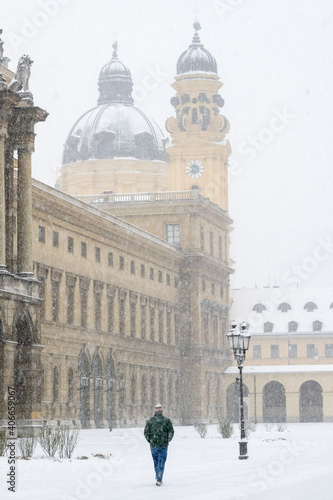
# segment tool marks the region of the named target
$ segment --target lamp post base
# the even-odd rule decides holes
[[[247,449],[247,441],[239,441],[239,457],[237,457],[241,460],[247,459],[248,458]]]

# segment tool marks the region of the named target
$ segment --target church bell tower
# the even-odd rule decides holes
[[[217,73],[217,65],[215,59],[204,47],[200,40],[198,32],[201,28],[199,23],[195,22],[193,26],[195,30],[192,42],[187,50],[182,53],[177,64],[177,75],[172,86],[177,94],[171,98],[171,104],[175,107],[176,117],[169,117],[165,125],[172,138],[172,143],[167,149],[170,161],[170,191],[178,191],[198,189],[201,194],[208,197],[224,209],[228,211],[228,158],[231,153],[230,142],[225,138],[230,126],[228,121],[220,112],[220,108],[225,104],[218,91],[223,86]]]

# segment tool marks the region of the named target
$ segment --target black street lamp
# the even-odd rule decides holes
[[[239,459],[248,459],[247,450],[247,442],[245,433],[243,399],[243,380],[242,376],[243,364],[245,360],[246,350],[248,350],[251,337],[247,329],[246,323],[244,321],[240,326],[240,331],[239,331],[235,322],[233,322],[230,331],[227,335],[231,349],[233,350],[234,356],[237,362],[240,376],[239,375],[240,397],[240,414],[241,432],[239,444]]]

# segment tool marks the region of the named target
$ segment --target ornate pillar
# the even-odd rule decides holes
[[[5,160],[5,190],[6,234],[6,260],[7,270],[11,273],[15,274],[14,263],[14,238],[15,229],[14,220],[15,222],[14,200],[14,151],[9,141],[6,141]]]
[[[26,146],[18,149],[18,166],[17,199],[17,273],[25,277],[33,276],[32,247],[32,196],[31,173],[31,155],[32,151],[27,144]]]
[[[5,200],[5,144],[6,132],[4,129],[0,129],[0,272],[6,271],[6,233]]]

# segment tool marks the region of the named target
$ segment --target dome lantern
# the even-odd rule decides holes
[[[112,46],[114,48],[111,61],[104,66],[100,72],[98,84],[100,95],[98,100],[98,104],[105,104],[111,102],[128,103],[133,104],[132,92],[133,84],[130,71],[118,58],[118,43],[114,42]]]
[[[195,32],[192,41],[188,49],[183,52],[179,58],[177,64],[177,73],[178,75],[186,73],[203,73],[213,73],[217,74],[217,66],[215,58],[211,55],[209,51],[205,49],[203,45],[200,40],[198,32],[201,28],[200,24],[196,21],[193,25]]]

